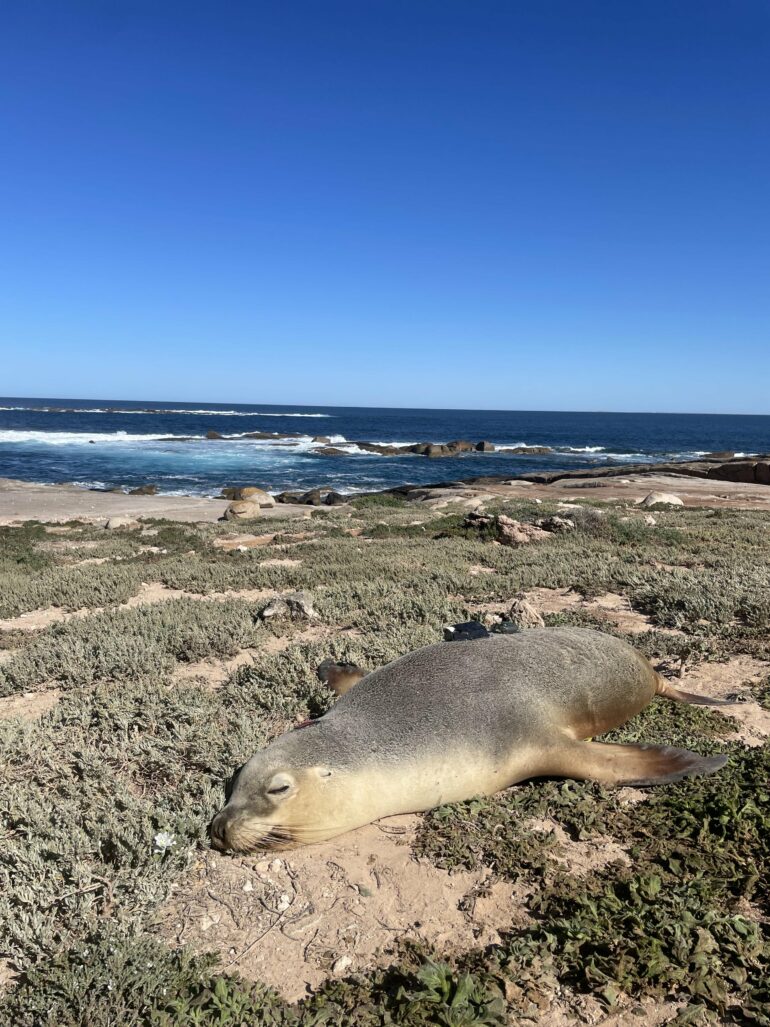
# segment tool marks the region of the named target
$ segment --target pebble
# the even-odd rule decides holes
[[[332,972],[336,975],[340,975],[345,973],[352,966],[353,962],[352,958],[346,955],[337,959],[332,966]]]

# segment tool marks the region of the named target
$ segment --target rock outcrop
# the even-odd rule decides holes
[[[640,505],[645,508],[653,507],[658,505],[679,506],[684,506],[682,499],[678,496],[672,493],[658,492],[651,492],[642,500]]]

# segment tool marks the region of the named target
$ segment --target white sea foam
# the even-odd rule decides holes
[[[98,444],[129,443],[155,441],[166,439],[183,439],[189,436],[154,434],[133,434],[122,431],[111,433],[59,432],[50,432],[38,430],[0,430],[0,443],[40,443],[52,445],[86,445],[92,442]],[[203,435],[197,437],[203,440]]]
[[[308,413],[292,412],[286,413],[249,411],[197,409],[175,408],[156,408],[126,409],[117,407],[99,408],[70,408],[50,406],[31,407],[27,406],[0,406],[0,411],[23,411],[40,413],[69,414],[167,415],[165,414],[182,415],[249,417],[329,418],[336,416],[323,413]]]

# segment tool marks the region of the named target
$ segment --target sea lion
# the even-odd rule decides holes
[[[338,696],[342,696],[361,680],[368,673],[363,669],[353,663],[337,663],[330,659],[326,659],[319,665],[316,672],[319,679],[331,689]]]
[[[719,702],[681,692],[664,681],[643,656],[622,640],[588,628],[546,628],[452,644],[440,643],[417,650],[363,677],[320,719],[281,736],[249,760],[235,776],[228,802],[211,824],[212,844],[221,849],[285,848],[322,841],[385,816],[420,811],[479,795],[490,795],[519,781],[540,776],[560,776],[616,784],[653,784],[716,771],[725,764],[726,756],[704,757],[688,751],[664,746],[597,743],[585,740],[618,726],[643,709],[656,694],[687,702]]]

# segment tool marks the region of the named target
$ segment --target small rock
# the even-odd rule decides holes
[[[289,617],[290,613],[288,605],[283,599],[277,598],[269,603],[261,612],[260,616],[262,620],[281,620]]]
[[[327,445],[331,443],[330,437],[325,436],[321,435],[313,436],[312,443],[321,443]]]
[[[214,430],[210,430],[206,432],[206,439],[211,440],[220,440],[224,437],[218,432]]]
[[[332,967],[332,971],[334,975],[339,976],[347,972],[353,966],[353,959],[349,956],[346,955],[338,958],[334,963]]]
[[[230,503],[225,512],[224,517],[225,520],[249,520],[258,518],[260,515],[260,507],[258,503],[247,501],[235,501]]]
[[[575,530],[576,525],[574,520],[556,515],[539,519],[536,523],[537,526],[547,531],[554,533],[566,533]]]
[[[131,529],[139,528],[140,524],[137,520],[127,517],[116,516],[108,519],[104,526],[107,530],[114,530],[122,528]]]
[[[322,505],[322,497],[320,489],[313,489],[303,494],[297,501],[302,504],[316,506]]]
[[[498,534],[497,539],[501,544],[514,547],[547,540],[551,537],[550,533],[534,525],[522,523],[504,515],[499,515],[497,519],[498,525]]]
[[[644,518],[644,523],[648,526],[655,526],[657,522],[655,518],[651,514],[647,514]]]
[[[318,615],[313,606],[311,597],[306,592],[298,592],[282,597],[277,598],[269,603],[261,612],[260,616],[262,620],[293,618],[317,619]]]
[[[346,497],[334,491],[330,491],[324,498],[324,504],[328,506],[335,506],[344,505],[346,502]]]
[[[657,505],[684,506],[682,499],[675,494],[662,492],[650,492],[641,502],[641,506],[647,508]]]
[[[520,628],[526,628],[545,627],[544,619],[534,606],[528,602],[525,598],[520,596],[514,599],[508,612],[508,620]]]
[[[238,490],[239,494],[235,498],[239,500],[255,503],[261,508],[273,508],[276,504],[274,497],[264,490],[256,487],[245,487]]]
[[[285,601],[288,606],[291,616],[309,619],[317,619],[318,615],[313,606],[311,597],[305,591],[300,591],[289,595],[285,597]]]
[[[156,495],[158,490],[156,485],[152,484],[148,484],[129,490],[128,494],[133,496],[140,495]]]
[[[493,630],[501,623],[502,619],[500,615],[490,611],[483,613],[482,620],[483,624]]]

